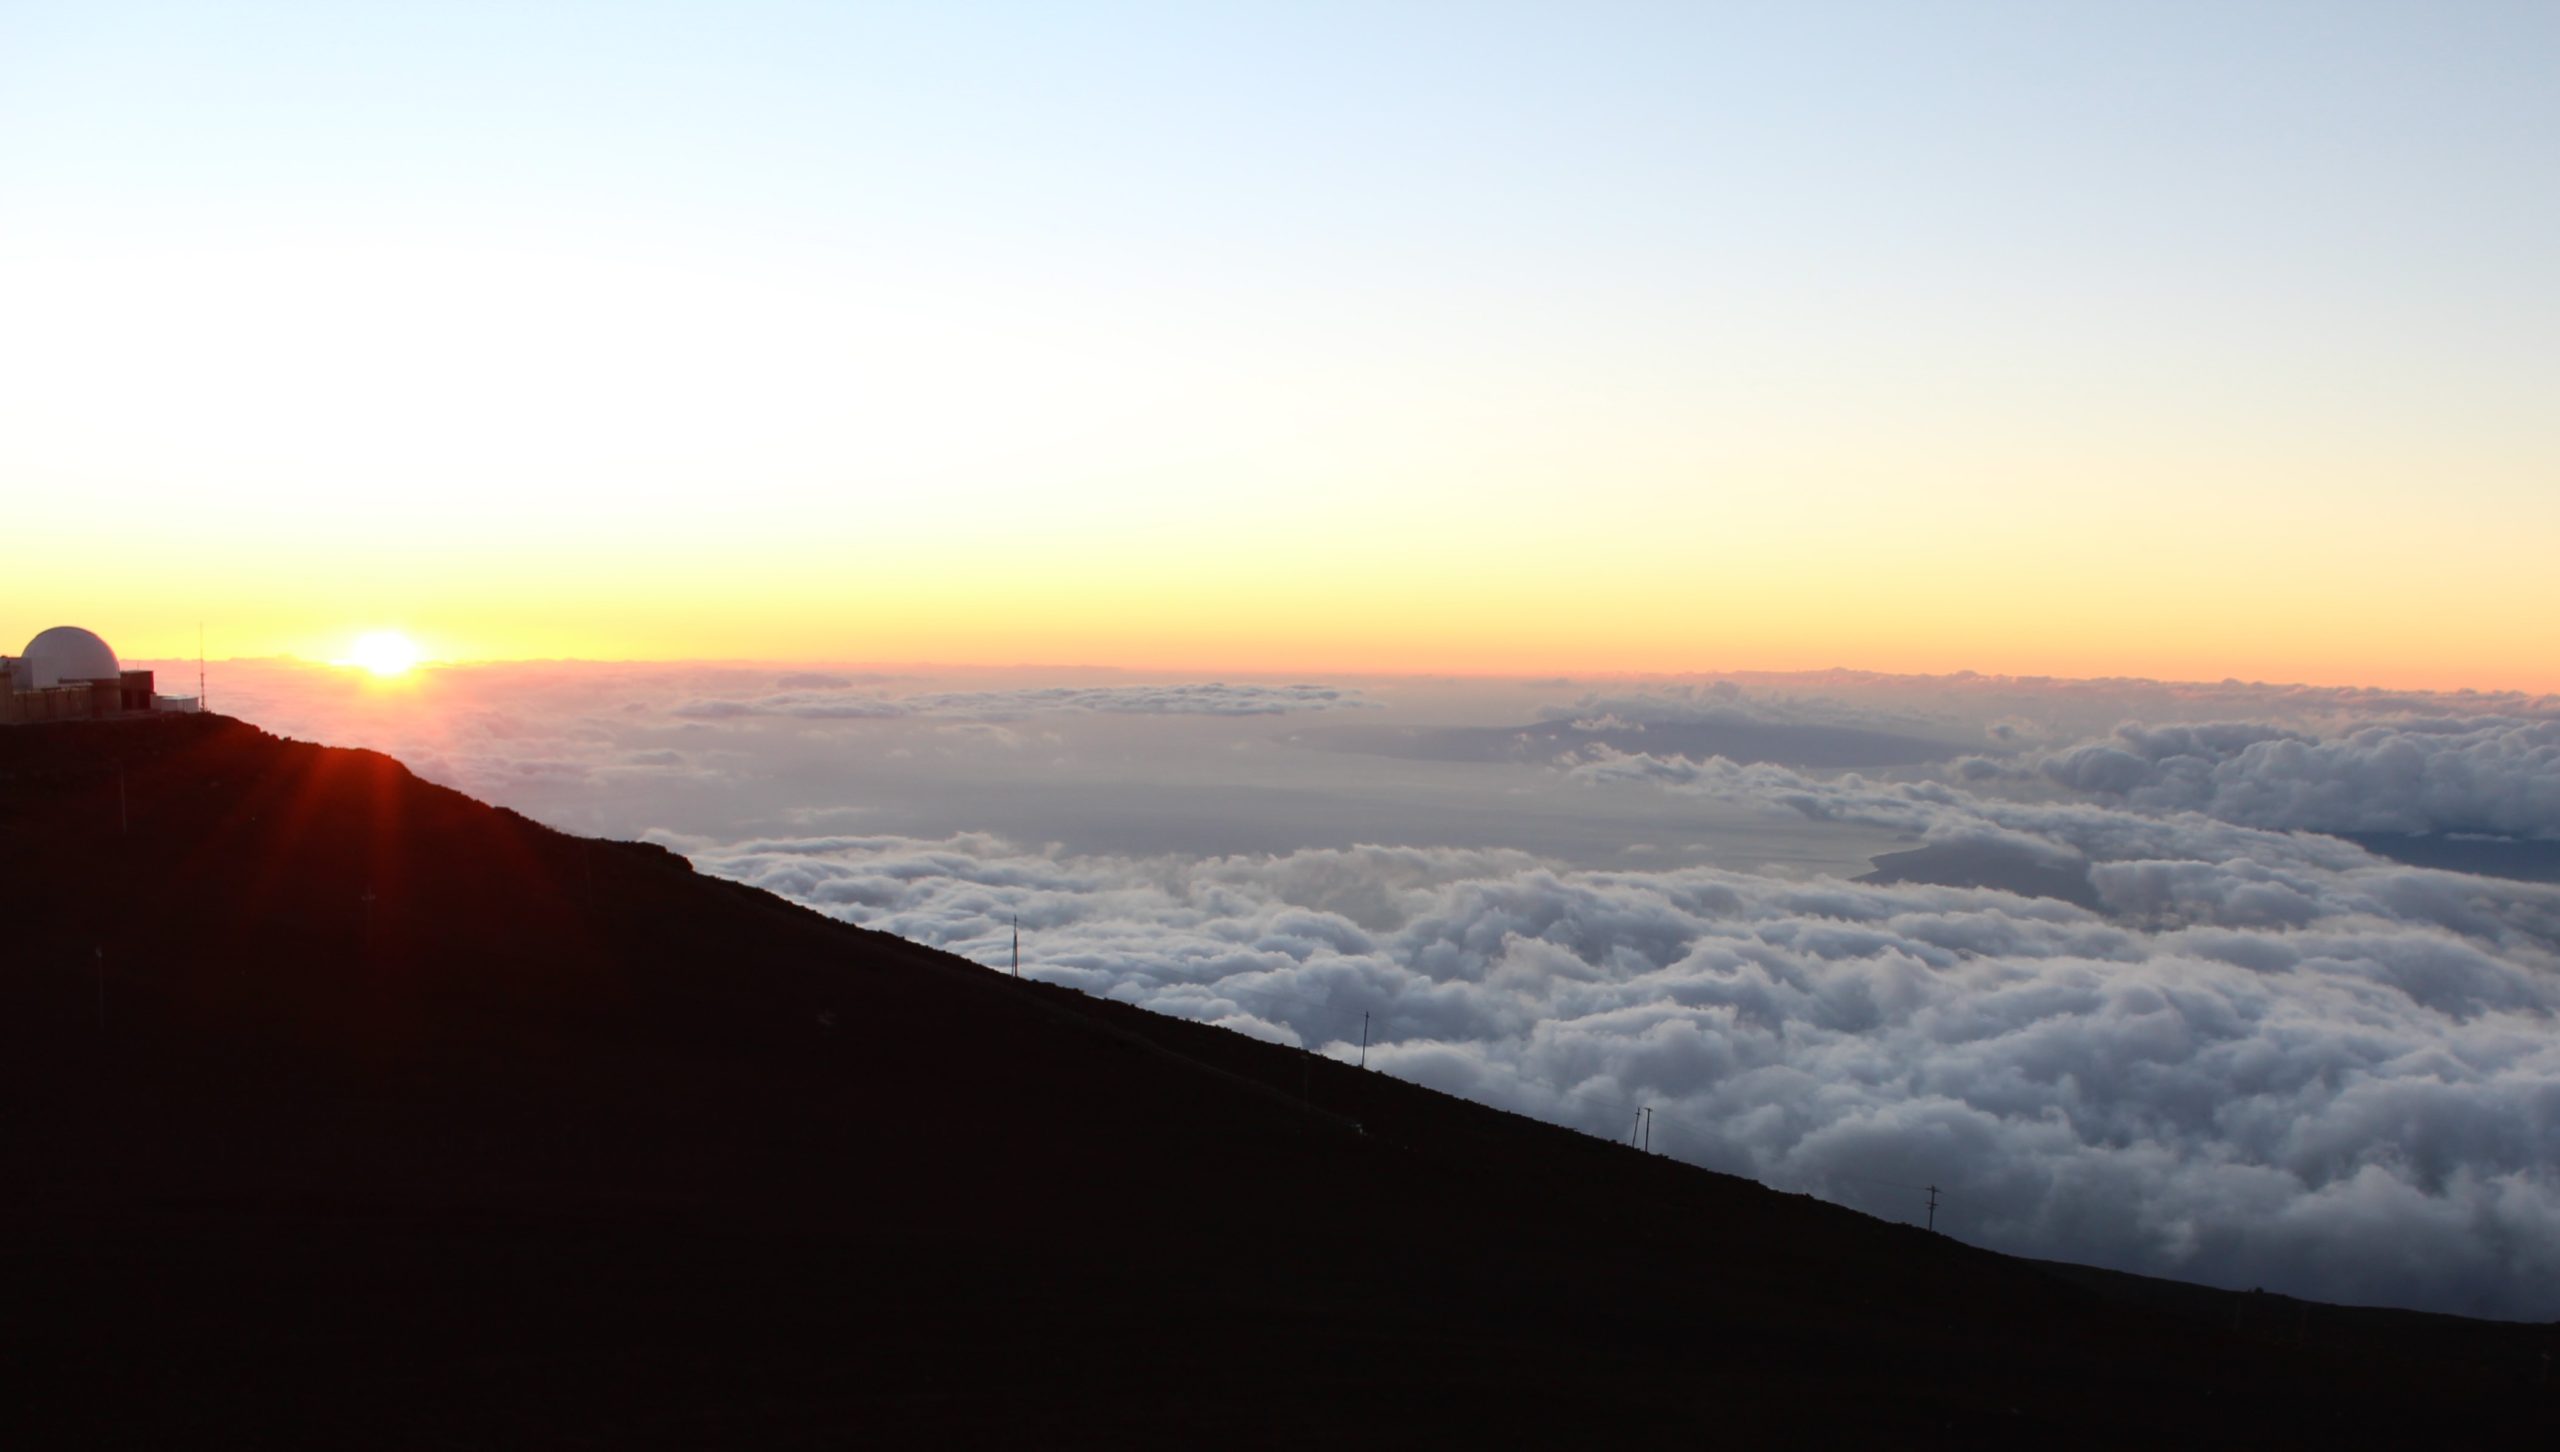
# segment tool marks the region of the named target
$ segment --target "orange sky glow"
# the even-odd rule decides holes
[[[1424,24],[1158,16],[1142,36],[1020,15],[996,28],[868,9],[709,20],[619,8],[282,7],[274,46],[174,15],[150,42],[70,8],[1,42],[0,421],[7,630],[84,623],[138,659],[213,654],[343,659],[365,631],[401,630],[432,657],[1045,663],[1196,672],[1665,672],[1819,668],[2560,689],[2559,193],[2541,183],[2560,111],[2531,41],[2420,24],[2311,34],[2266,14],[1990,27],[1883,7],[1847,42],[1813,8],[1678,7],[1605,25],[1538,11]]]

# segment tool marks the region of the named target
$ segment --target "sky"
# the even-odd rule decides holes
[[[1862,669],[2543,691],[2560,687],[2560,267],[2558,9],[2538,3],[1570,5],[56,4],[0,2],[0,468],[10,615],[90,625],[133,656],[187,655],[340,657],[360,631],[403,629],[437,658],[1072,664],[1197,673],[1556,673]]]

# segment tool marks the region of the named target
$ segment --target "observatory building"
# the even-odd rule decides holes
[[[59,625],[38,633],[17,657],[0,655],[0,725],[69,720],[101,719],[163,711],[194,711],[199,703],[195,698],[158,696],[154,689],[154,672],[125,670],[106,641],[86,629]]]

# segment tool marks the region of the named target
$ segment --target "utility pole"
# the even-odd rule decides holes
[[[1018,913],[1012,917],[1012,975],[1018,979],[1020,975],[1020,940],[1018,918]]]
[[[1649,1155],[1650,1131],[1650,1125],[1654,1109],[1650,1106],[1645,1106],[1642,1111],[1642,1146],[1643,1152]]]
[[[1367,1010],[1363,1013],[1363,1026],[1359,1060],[1359,1067],[1365,1071],[1365,1057],[1369,1034],[1370,1014]]]
[[[1939,1189],[1932,1184],[1926,1187],[1929,1198],[1927,1204],[1927,1229],[1934,1233],[1934,1213],[1938,1203]]]

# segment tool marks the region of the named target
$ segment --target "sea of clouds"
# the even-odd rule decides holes
[[[2422,717],[2361,725],[2328,738],[2260,721],[2120,728],[2110,739],[2046,755],[2039,768],[2059,784],[2140,810],[2202,812],[2224,820],[2285,829],[2337,832],[2548,834],[2560,828],[2560,719],[2525,717]]]
[[[2393,865],[2345,845],[2223,825],[2063,812],[2055,848],[2124,851],[2093,870],[2106,911],[1976,889],[1781,878],[1708,869],[1656,872],[1560,872],[1525,854],[1367,848],[1200,862],[1029,852],[994,838],[815,837],[687,846],[702,866],[870,925],[996,962],[1018,917],[1036,976],[1344,1057],[1365,1029],[1372,1068],[1605,1135],[1623,1135],[1639,1104],[1656,1108],[1653,1145],[1689,1161],[1907,1218],[1924,1183],[1942,1188],[1948,1230],[2002,1250],[2347,1300],[2540,1319],[2560,1312],[2560,1034],[2560,891]]]
[[[2560,888],[2404,865],[2325,832],[2439,832],[2560,837],[2560,712],[2548,701],[2198,687],[2183,721],[2168,687],[2126,685],[2152,719],[2075,736],[2097,688],[1972,680],[1744,695],[1728,688],[1561,693],[1517,719],[1927,721],[1973,741],[1933,766],[1856,774],[1595,748],[1564,764],[1483,765],[1480,780],[1556,794],[1636,791],[1738,819],[1984,853],[2068,871],[2089,890],[2075,902],[1971,887],[1707,864],[1574,866],[1543,850],[1535,812],[1509,844],[1320,845],[1255,852],[1097,851],[955,819],[945,831],[863,830],[861,803],[805,800],[750,832],[647,828],[702,866],[856,921],[999,965],[1019,919],[1028,974],[1348,1059],[1365,1035],[1370,1068],[1617,1138],[1650,1106],[1656,1151],[1906,1220],[1937,1185],[1940,1229],[1999,1250],[2327,1299],[2530,1319],[2560,1318]],[[767,677],[762,693],[576,691],[485,748],[530,742],[610,796],[618,773],[747,774],[777,746],[751,730],[904,732],[819,738],[849,751],[998,750],[944,731],[972,712],[971,691]],[[1237,757],[1312,774],[1327,753],[1269,754],[1288,718],[1358,702],[1427,721],[1433,708],[1380,688],[1149,685],[1095,696],[1080,687],[982,689],[986,716],[1075,745],[1070,715],[1185,710],[1226,721]],[[872,721],[803,715],[798,702],[891,701]],[[504,771],[437,760],[466,784],[506,800]],[[1057,772],[1094,759],[1056,748]]]

